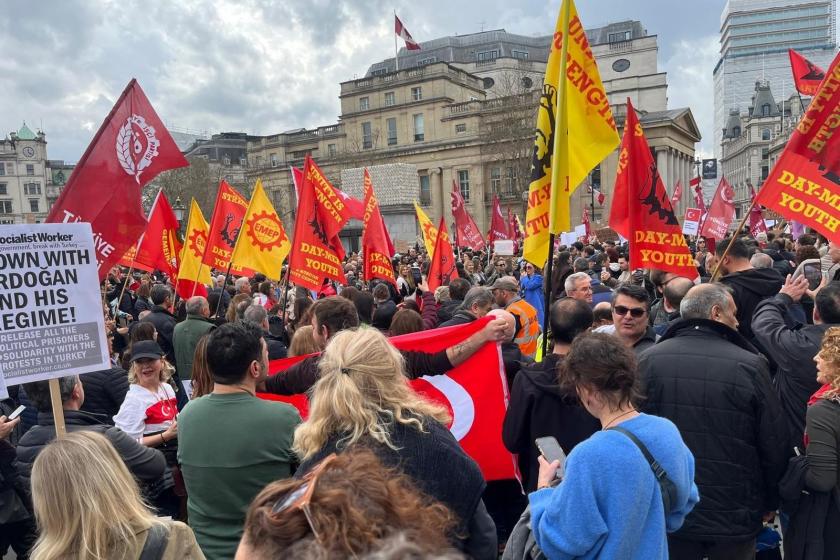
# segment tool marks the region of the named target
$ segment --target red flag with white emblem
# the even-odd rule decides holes
[[[408,31],[404,26],[399,18],[395,14],[395,31],[396,35],[403,39],[405,43],[406,49],[411,50],[420,50],[420,45],[414,41],[411,35]]]
[[[163,171],[189,165],[153,108],[136,80],[132,79],[99,129],[74,170],[47,218],[46,222],[90,222],[93,230],[100,279],[104,279],[110,270],[137,241],[147,225],[141,202],[142,187]]]

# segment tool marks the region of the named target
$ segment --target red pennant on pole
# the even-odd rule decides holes
[[[619,162],[609,223],[610,227],[630,241],[630,261],[633,268],[651,268],[674,273],[692,279],[698,276],[693,259],[681,231],[679,223],[674,213],[643,131],[629,97],[627,103],[627,115],[619,157]]]
[[[292,251],[289,258],[290,280],[298,286],[306,287],[313,290],[320,290],[326,278],[345,284],[347,282],[341,263],[345,254],[338,233],[350,218],[348,208],[343,199],[311,158],[307,155],[303,172],[303,181],[298,192],[298,205]]]
[[[448,285],[452,279],[459,277],[456,267],[456,262],[452,247],[448,241],[448,235],[441,235],[447,233],[445,221],[442,217],[439,224],[437,239],[428,275],[428,286],[430,291],[433,292],[440,286]]]
[[[798,92],[803,95],[811,96],[815,95],[820,84],[825,76],[825,71],[821,68],[810,61],[793,49],[789,49],[789,55],[795,86]]]
[[[375,195],[368,170],[364,168],[364,206],[362,243],[365,280],[369,281],[374,278],[382,279],[396,286],[396,281],[391,260],[392,254],[389,236],[380,212],[378,201]]]
[[[497,240],[503,240],[510,239],[508,228],[503,215],[498,196],[494,194],[493,199],[490,228],[488,232],[488,244],[492,247],[493,242]]]
[[[674,192],[671,198],[672,205],[676,205],[680,202],[682,195],[682,185],[680,180],[678,180],[674,189]]]
[[[99,129],[74,170],[47,218],[46,222],[91,222],[94,236],[100,280],[105,278],[110,270],[139,238],[147,224],[141,202],[142,187],[163,171],[189,165],[156,113],[136,80],[132,78]]]
[[[723,239],[727,236],[729,226],[735,217],[734,190],[725,178],[726,177],[722,177],[711,203],[705,221],[704,221],[700,235],[713,238],[719,241]]]
[[[136,262],[151,268],[160,270],[166,273],[175,283],[179,267],[179,257],[182,248],[182,244],[178,237],[179,224],[166,196],[163,192],[159,191],[156,197],[149,215],[148,224],[140,242],[135,258]]]
[[[459,247],[468,247],[474,250],[481,250],[485,248],[485,243],[481,235],[480,231],[471,215],[466,211],[465,202],[455,181],[453,181],[453,189],[451,193],[452,212],[455,220],[456,230],[456,245]]]
[[[766,233],[767,229],[763,214],[761,207],[758,203],[754,203],[750,212],[749,222],[750,232],[753,237],[755,237],[760,233]],[[752,184],[748,182],[751,196],[751,201],[755,201],[756,194]]]

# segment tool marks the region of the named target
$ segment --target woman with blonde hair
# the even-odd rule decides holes
[[[332,337],[319,362],[320,378],[312,390],[308,420],[297,428],[293,447],[303,461],[295,476],[302,477],[320,461],[331,454],[361,446],[371,449],[386,466],[399,468],[412,479],[419,489],[447,506],[456,515],[457,527],[452,536],[458,546],[476,559],[494,558],[498,555],[495,528],[481,499],[486,485],[479,467],[463,450],[447,428],[451,416],[445,409],[424,399],[411,388],[406,377],[403,357],[377,329],[342,330]]]
[[[287,357],[303,356],[320,352],[321,350],[314,338],[313,333],[313,326],[310,324],[299,327],[294,333],[288,350]]]
[[[158,547],[158,558],[165,560],[204,558],[191,529],[181,522],[159,520],[142,501],[137,484],[114,448],[103,435],[90,431],[76,431],[53,441],[39,454],[32,468],[32,500],[40,535],[31,553],[31,560],[55,560],[69,558],[84,560],[135,560],[141,557],[144,547]]]

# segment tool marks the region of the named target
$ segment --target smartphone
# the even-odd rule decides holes
[[[21,405],[16,409],[7,417],[7,421],[10,421],[15,419],[20,416],[20,414],[24,411],[26,407],[23,405]]]
[[[121,315],[118,319],[118,323],[119,327],[123,328],[128,326],[128,317],[125,315]]]
[[[564,468],[566,456],[562,448],[554,436],[549,436],[545,437],[536,438],[535,443],[542,456],[550,463],[556,461],[560,461],[560,466],[557,471],[556,477],[561,479],[564,474]]]
[[[793,278],[797,278],[803,275],[807,278],[810,290],[815,290],[820,284],[823,278],[821,262],[819,259],[807,259],[801,263],[794,273]]]

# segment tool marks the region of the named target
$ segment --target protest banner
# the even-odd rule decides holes
[[[685,210],[682,233],[688,235],[697,235],[699,229],[699,225],[702,215],[702,211],[698,208],[688,208]]]
[[[0,234],[0,364],[7,384],[12,385],[110,368],[92,229],[89,223],[5,225]]]
[[[513,240],[502,239],[493,241],[494,253],[499,256],[511,256],[515,255],[514,250],[514,244]]]

